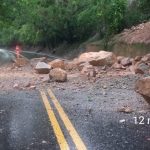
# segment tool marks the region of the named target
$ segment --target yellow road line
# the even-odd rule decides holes
[[[62,131],[58,122],[53,111],[46,95],[45,92],[41,91],[40,91],[42,98],[44,104],[48,115],[53,128],[55,134],[59,145],[61,150],[69,150],[69,147],[63,133],[62,132]]]
[[[67,115],[64,111],[57,99],[51,90],[52,89],[48,89],[48,93],[51,98],[51,99],[55,106],[59,114],[61,119],[62,119],[63,122],[70,135],[71,136],[73,141],[76,146],[77,150],[87,150],[87,149],[85,145],[77,132],[73,125],[69,119]]]

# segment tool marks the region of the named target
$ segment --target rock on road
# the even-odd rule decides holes
[[[150,125],[145,121],[144,125],[135,124],[134,117],[144,116],[145,120],[147,120],[149,116],[146,110],[142,111],[144,106],[144,108],[148,107],[147,104],[140,100],[142,98],[134,92],[129,86],[121,88],[122,87],[121,83],[125,82],[126,78],[119,82],[114,80],[108,81],[108,85],[103,86],[103,80],[98,82],[92,86],[90,84],[85,86],[81,84],[80,89],[78,86],[74,85],[69,86],[70,83],[63,83],[56,86],[52,86],[53,91],[62,107],[88,150],[136,150],[149,150],[150,144],[150,131],[149,129]],[[39,90],[28,91],[28,90],[19,91],[14,89],[7,91],[1,91],[0,94],[0,150],[60,150],[52,124],[49,119],[44,105]],[[63,122],[60,117],[49,96],[47,96],[48,100],[52,107],[61,129],[68,144],[71,150],[76,150],[75,145],[71,137],[65,127]],[[118,112],[117,109],[126,104],[130,104],[133,109],[136,108],[133,113],[129,114]],[[139,102],[139,107],[135,107],[135,100]],[[48,87],[43,90],[46,92]]]

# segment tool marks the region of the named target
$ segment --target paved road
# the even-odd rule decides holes
[[[150,150],[150,126],[148,123],[148,113],[136,113],[128,115],[116,112],[110,109],[105,108],[105,103],[102,107],[101,102],[98,105],[97,99],[89,99],[93,96],[85,90],[76,92],[71,89],[66,90],[62,89],[62,90],[56,88],[48,91],[49,88],[45,88],[44,90],[28,91],[14,91],[0,92],[0,150],[60,150],[58,149],[67,150],[67,149],[74,150],[85,150],[83,149],[92,150]],[[141,116],[145,116],[144,125],[139,125],[135,124],[133,117],[138,117]],[[104,98],[97,93],[96,97],[102,99]],[[119,121],[124,119],[127,120],[123,123],[120,123]]]

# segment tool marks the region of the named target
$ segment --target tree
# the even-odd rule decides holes
[[[52,48],[64,42],[71,43],[84,41],[96,34],[99,33],[100,37],[105,39],[106,47],[108,41],[111,36],[122,31],[125,27],[129,27],[144,20],[150,19],[150,0],[135,0],[136,5],[134,9],[128,8],[127,0],[68,0],[18,0],[20,1],[12,0],[2,0],[0,7],[0,25],[1,29],[0,34],[0,45],[8,45],[14,41],[19,41],[26,45],[40,45]],[[131,3],[131,7],[133,7]]]

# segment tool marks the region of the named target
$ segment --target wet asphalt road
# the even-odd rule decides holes
[[[1,131],[0,136],[0,150],[26,150],[28,149],[39,150],[58,149],[59,149],[52,129],[48,120],[48,118],[45,110],[40,99],[40,96],[38,92],[13,92],[15,91],[11,92],[1,93],[0,98],[0,127]]]
[[[111,109],[111,103],[110,105],[110,109],[106,108],[105,106],[108,100],[106,96],[103,97],[100,93],[97,93],[95,97],[85,90],[84,89],[77,92],[72,89],[62,90],[56,88],[53,90],[60,103],[86,146],[87,150],[150,150],[150,126],[147,122],[149,113],[137,113],[129,114],[119,113]],[[56,136],[54,132],[50,122],[44,105],[40,94],[38,90],[34,91],[19,91],[15,91],[0,92],[0,150],[60,150],[59,145],[57,142]],[[71,150],[76,150],[75,146],[58,113],[50,99],[50,97],[48,97],[50,103],[57,118],[61,128],[63,132]],[[133,117],[145,116],[144,125],[135,125]],[[127,121],[123,123],[118,122],[123,119]],[[115,93],[119,94],[119,90]],[[102,100],[104,101],[98,101],[98,99]],[[134,93],[132,96],[134,97]]]

